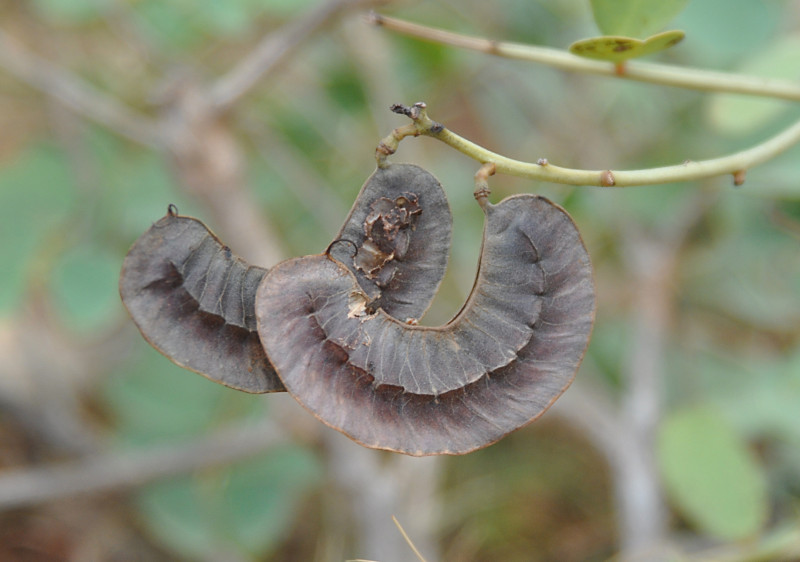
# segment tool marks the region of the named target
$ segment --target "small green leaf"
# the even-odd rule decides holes
[[[619,63],[627,60],[652,54],[669,48],[680,42],[684,37],[684,32],[677,30],[671,30],[651,36],[643,40],[621,36],[604,36],[589,38],[577,41],[568,47],[571,53],[588,58]]]
[[[602,34],[638,37],[645,37],[654,33],[661,29],[671,20],[681,12],[688,3],[688,0],[590,0],[595,21]]]
[[[717,411],[705,406],[674,413],[665,420],[660,432],[657,450],[659,462],[666,488],[677,508],[690,520],[705,532],[725,540],[732,540],[750,537],[758,532],[764,523],[767,515],[767,498],[765,477],[743,440]]]

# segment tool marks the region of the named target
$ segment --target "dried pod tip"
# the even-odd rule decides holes
[[[353,252],[352,257],[355,257],[358,252],[358,245],[354,242],[348,239],[344,238],[337,238],[332,241],[326,249],[324,253],[326,255],[330,255],[331,250],[335,244],[340,243],[347,243],[351,244],[353,248]]]
[[[425,102],[416,102],[411,106],[407,106],[403,104],[394,104],[390,106],[390,110],[395,113],[404,115],[415,121],[418,120],[427,106]]]

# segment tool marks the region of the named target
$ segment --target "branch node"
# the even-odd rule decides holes
[[[376,148],[376,154],[386,156],[393,155],[396,151],[395,149],[389,146],[382,141],[381,141]]]
[[[404,115],[415,121],[419,120],[427,106],[424,102],[416,102],[411,106],[407,106],[403,104],[393,104],[390,108],[392,112]]]
[[[547,159],[545,158],[539,158],[536,163],[540,166],[543,167],[547,166],[549,163]]]
[[[485,210],[488,203],[488,196],[490,195],[491,191],[488,185],[488,178],[496,173],[496,166],[494,162],[485,162],[475,174],[475,185],[474,196],[481,207]]]
[[[604,187],[611,187],[615,186],[616,182],[613,172],[611,170],[607,170],[602,172],[600,178],[600,185]]]
[[[382,26],[384,22],[383,17],[374,10],[370,10],[365,17],[367,23],[378,26]]]

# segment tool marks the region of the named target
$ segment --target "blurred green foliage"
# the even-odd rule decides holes
[[[688,4],[689,0],[591,0],[593,15],[599,29],[605,35],[612,35],[640,38],[644,38],[662,30],[669,21],[675,18]]]
[[[227,559],[232,552],[239,557],[262,559],[279,545],[290,527],[297,510],[299,500],[321,480],[321,466],[308,450],[298,446],[279,447],[255,460],[239,463],[226,469],[149,485],[138,496],[137,503],[146,526],[166,546],[182,558],[208,560],[209,555]]]
[[[667,488],[686,515],[701,528],[726,540],[744,539],[755,536],[766,521],[767,502],[765,477],[742,437],[736,433],[730,423],[712,408],[674,411],[662,424],[658,446],[658,457]]]
[[[662,238],[707,197],[713,201],[685,235],[670,285],[672,300],[664,399],[668,413],[661,430],[659,463],[677,516],[698,535],[731,540],[798,523],[800,493],[800,163],[796,149],[749,172],[744,187],[732,188],[728,177],[690,185],[666,185],[615,191],[533,184],[517,178],[492,178],[496,197],[523,191],[538,191],[566,206],[579,225],[597,270],[599,307],[595,333],[580,378],[598,385],[614,400],[625,389],[624,370],[633,333],[625,245],[641,233]],[[759,142],[799,113],[787,103],[694,93],[575,75],[400,38],[369,28],[357,16],[311,41],[288,65],[253,92],[229,118],[248,160],[248,177],[255,196],[279,232],[288,254],[317,252],[333,234],[295,185],[308,179],[345,210],[372,168],[374,144],[403,120],[388,114],[389,103],[426,100],[432,116],[465,136],[508,156],[588,168],[638,168],[716,156]],[[26,128],[0,155],[0,323],[13,325],[35,298],[47,299],[67,335],[82,342],[100,339],[108,330],[130,325],[116,295],[117,272],[129,244],[174,203],[187,215],[203,209],[179,188],[163,156],[122,140],[96,126],[84,124],[66,138],[40,122],[49,104],[3,78],[3,117],[24,108],[15,124]],[[447,462],[448,536],[472,560],[586,559],[611,553],[609,484],[597,458],[575,456],[582,439],[547,426],[521,432],[487,450]],[[143,92],[156,92],[175,64],[187,61],[202,74],[221,75],[263,35],[304,11],[313,2],[236,0],[232,2],[38,0],[30,5],[1,8],[12,26],[39,19],[56,30],[42,52],[60,52],[61,63],[100,78],[105,85],[136,83],[141,90],[111,89],[111,94],[147,113],[155,113]],[[194,559],[219,550],[257,559],[278,548],[305,496],[323,481],[323,469],[313,450],[298,445],[275,450],[254,461],[146,487],[135,501],[145,528],[178,558]],[[262,415],[269,400],[229,391],[172,365],[133,335],[131,351],[102,382],[98,394],[120,448],[187,438],[233,420]],[[673,19],[688,39],[655,60],[797,78],[797,10],[786,1],[705,0],[670,4],[670,11],[644,24],[616,18],[624,3],[592,2],[603,33],[648,34]],[[596,32],[587,1],[506,0],[488,6],[476,0],[455,6],[437,1],[387,7],[407,19],[500,39],[526,40],[560,48]],[[420,164],[439,176],[449,193],[455,217],[455,240],[448,277],[426,323],[441,323],[460,306],[472,283],[483,222],[471,194],[475,163],[428,139],[408,139],[394,158]],[[528,526],[582,531],[589,537],[583,550],[558,550],[575,538],[565,531],[553,538]],[[106,30],[111,15],[131,25],[125,41]],[[652,9],[657,3],[625,2],[630,10]],[[280,159],[271,158],[269,142],[284,148]],[[358,46],[369,39],[373,54]],[[311,175],[292,173],[290,163]]]

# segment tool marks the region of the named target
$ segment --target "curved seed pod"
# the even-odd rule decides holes
[[[419,319],[429,307],[445,273],[451,239],[452,217],[444,191],[436,178],[420,167],[410,164],[390,164],[376,170],[364,184],[337,239],[352,241],[359,250],[354,254],[346,245],[333,245],[328,253],[347,267],[356,277],[363,291],[389,315],[402,321]]]
[[[267,270],[251,266],[235,255],[199,221],[191,217],[179,216],[171,205],[169,212],[135,242],[124,261],[120,281],[120,293],[124,304],[147,341],[175,363],[232,388],[255,393],[283,391],[284,387],[268,360],[258,339],[254,311],[255,290]]]
[[[254,308],[256,288],[267,270],[249,265],[235,255],[197,219],[181,216],[171,206],[169,212],[136,241],[125,259],[120,280],[120,296],[146,340],[174,362],[227,386],[248,392],[259,393],[285,390],[266,356],[257,334]],[[375,172],[363,186],[337,239],[350,241],[359,250],[355,254],[346,244],[333,244],[329,251],[342,258],[374,301],[382,303],[386,311],[403,319],[420,317],[428,307],[444,275],[451,232],[452,217],[442,187],[432,175],[416,166],[408,164],[392,164]],[[271,323],[271,327],[281,334],[287,333],[279,324]]]
[[[318,418],[366,446],[416,455],[462,454],[485,446],[537,418],[570,385],[587,345],[594,316],[594,290],[590,260],[576,228],[564,210],[541,197],[520,194],[485,208],[487,216],[480,266],[472,292],[463,310],[447,325],[433,328],[403,324],[379,310],[371,312],[366,295],[341,263],[324,255],[289,260],[272,269],[264,278],[255,296],[260,338],[288,391]],[[293,337],[285,338],[268,329],[263,319],[280,322]]]

